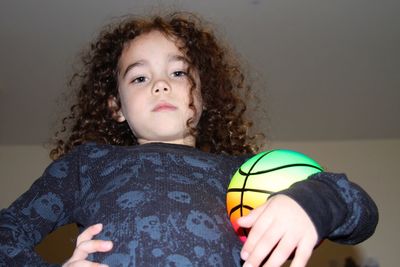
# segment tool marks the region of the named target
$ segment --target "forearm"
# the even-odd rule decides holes
[[[295,184],[286,190],[279,192],[288,196],[298,202],[311,218],[317,229],[319,239],[327,238],[336,242],[351,244],[355,244],[363,241],[368,238],[374,233],[378,220],[378,211],[374,202],[364,190],[357,185],[350,182],[344,174],[337,174],[322,172],[311,176],[309,179]]]
[[[35,252],[34,247],[37,242],[38,234],[37,232],[26,229],[25,225],[21,224],[13,214],[13,213],[5,209],[0,212],[0,266],[57,266],[55,265],[45,263],[39,255]]]

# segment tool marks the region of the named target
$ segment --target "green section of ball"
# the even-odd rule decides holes
[[[233,176],[230,182],[228,189],[233,188],[242,188],[246,178],[246,176],[242,175],[239,171],[238,169]]]
[[[323,171],[323,168],[313,159],[301,153],[295,151],[279,149],[280,150],[274,150],[262,152],[248,159],[237,171],[234,175],[229,185],[228,190],[234,188],[243,188],[246,181],[246,189],[264,189],[268,191],[274,192],[285,189],[294,183],[305,179],[315,173]],[[247,178],[252,177],[251,180]],[[258,180],[257,177],[261,177]]]
[[[305,155],[296,151],[279,149],[281,150],[274,150],[262,152],[254,156],[245,162],[240,168],[243,172],[248,173],[251,171],[251,173],[256,173],[256,172],[272,170],[277,168],[281,168],[288,165],[299,164],[304,164],[308,165],[313,166],[322,171],[322,168],[316,161]],[[263,160],[264,156],[266,158]]]

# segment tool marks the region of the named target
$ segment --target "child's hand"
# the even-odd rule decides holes
[[[248,215],[239,219],[238,224],[242,227],[247,228],[251,228],[250,232],[241,252],[242,259],[246,261],[244,267],[255,267],[260,265],[265,258],[269,255],[268,259],[265,263],[264,267],[272,267],[282,266],[295,250],[294,258],[290,266],[293,267],[305,267],[318,240],[318,235],[315,226],[306,213],[297,203],[289,197],[284,195],[276,195],[271,198],[263,205],[255,209]]]
[[[111,241],[99,240],[92,240],[93,236],[101,232],[102,228],[102,224],[97,224],[89,227],[78,236],[77,240],[76,247],[71,258],[67,262],[62,265],[62,267],[107,267],[108,265],[101,264],[88,261],[86,259],[90,253],[101,252],[106,252],[112,249],[113,245]]]

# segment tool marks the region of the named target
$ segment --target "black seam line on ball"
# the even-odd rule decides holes
[[[274,151],[268,151],[258,158],[254,164],[251,167],[249,171],[249,173],[251,173],[251,171],[258,162],[264,157]],[[243,215],[243,207],[242,209],[244,195],[244,191],[241,192],[240,205],[240,217],[244,216]],[[242,186],[242,190],[245,190],[246,184],[250,174],[246,174],[245,174],[245,180]],[[241,168],[239,168],[239,173],[241,173]]]
[[[264,190],[259,189],[245,188],[246,189],[240,188],[231,188],[226,192],[244,192],[248,191],[253,192],[269,194],[275,193],[274,191]]]
[[[310,167],[316,169],[320,171],[323,171],[323,169],[319,167],[309,164],[302,164],[298,163],[296,164],[291,164],[285,165],[270,169],[251,173],[252,167],[249,171],[249,173],[247,173],[239,169],[239,173],[246,176],[246,178],[250,175],[255,175],[262,174],[278,170],[286,168],[295,167]]]

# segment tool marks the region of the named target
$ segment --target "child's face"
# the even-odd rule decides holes
[[[190,96],[190,81],[186,74],[188,66],[182,53],[171,39],[167,38],[157,30],[137,37],[125,47],[119,61],[119,72],[118,76],[121,105],[118,121],[127,121],[140,144],[151,142],[164,142],[190,145],[195,146],[195,139],[189,134],[187,124],[188,119],[193,117],[194,112],[189,108]],[[197,113],[191,126],[196,127],[202,111],[202,100],[199,87],[192,94]],[[198,73],[193,73],[197,86],[199,85]]]

